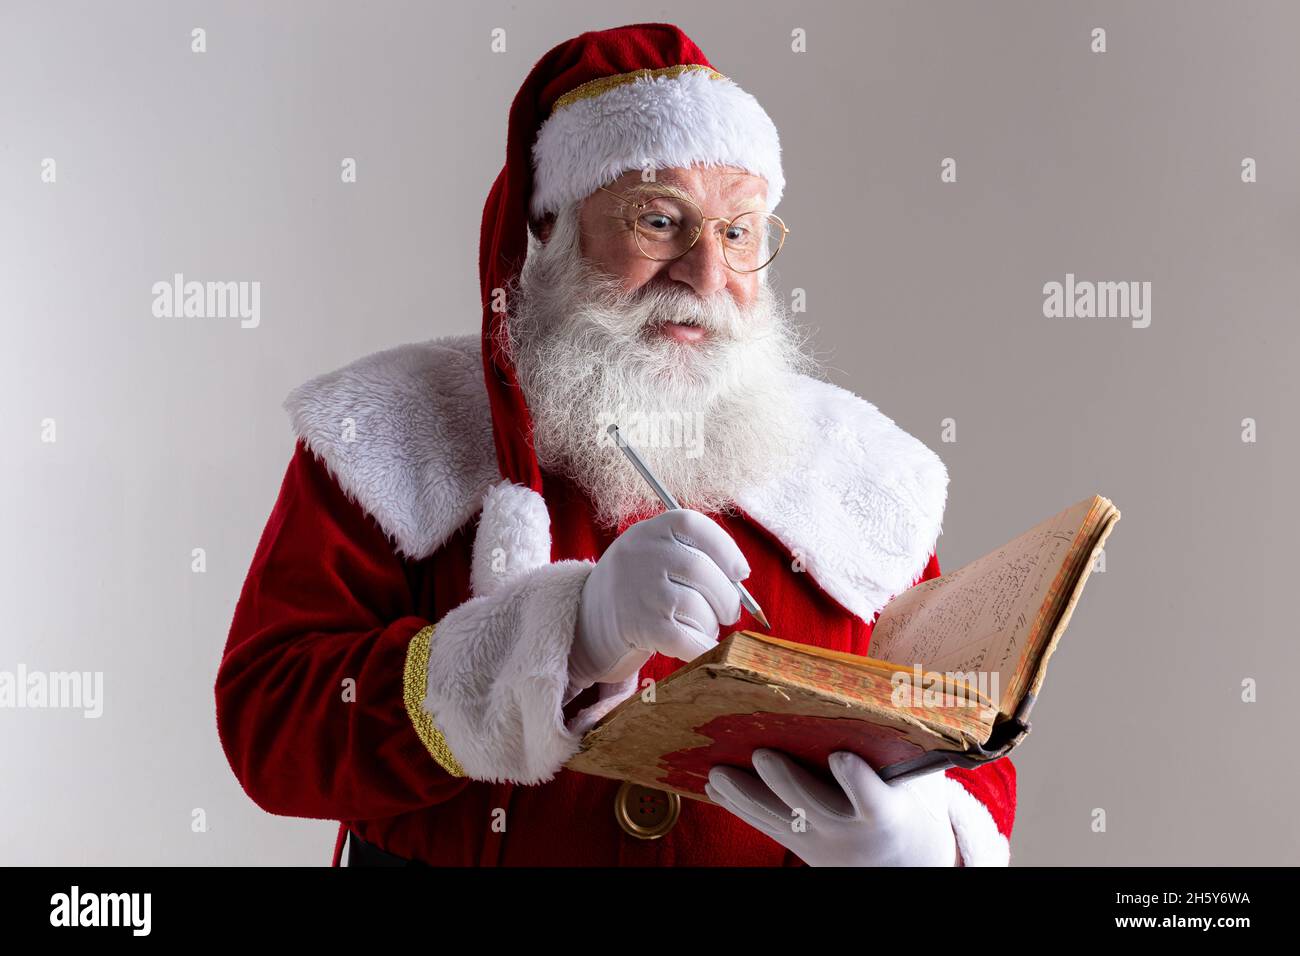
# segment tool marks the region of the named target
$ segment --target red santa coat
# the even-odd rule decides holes
[[[720,807],[685,799],[674,829],[656,840],[639,840],[620,829],[613,810],[619,782],[563,770],[586,728],[640,686],[635,677],[620,685],[598,685],[565,707],[567,662],[581,585],[615,534],[597,528],[585,495],[569,480],[545,473],[543,493],[499,479],[479,336],[448,337],[377,353],[300,386],[285,402],[299,439],[238,601],[215,687],[218,734],[233,771],[252,800],[270,813],[332,820],[391,853],[437,865],[801,865],[799,858]],[[940,573],[935,546],[946,498],[947,472],[937,456],[869,403],[834,385],[802,377],[794,395],[810,425],[807,444],[792,471],[737,495],[738,515],[711,514],[737,542],[753,569],[748,584],[772,623],[772,633],[821,647],[867,655],[874,617],[894,594]],[[1006,865],[1014,816],[1015,768],[1004,758],[973,770],[952,769],[924,776],[919,792],[950,815],[963,865]],[[656,654],[638,678],[664,678],[683,663]],[[730,630],[760,627],[746,612]],[[552,553],[582,556],[552,562]]]

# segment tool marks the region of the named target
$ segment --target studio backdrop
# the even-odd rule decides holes
[[[1289,3],[786,2],[549,4],[8,2],[0,4],[0,400],[4,427],[1,672],[15,688],[34,675],[82,674],[76,707],[8,698],[0,711],[0,864],[328,864],[338,823],[268,815],[242,791],[218,743],[212,689],[238,594],[295,444],[282,403],[292,387],[377,349],[479,330],[478,242],[484,199],[505,158],[506,111],[523,78],[545,50],[584,31],[652,20],[677,24],[764,106],[780,130],[786,186],[780,212],[792,233],[771,278],[812,334],[831,381],[861,395],[940,455],[951,475],[938,559],[951,571],[1087,494],[1103,493],[1124,513],[1055,658],[1021,747],[1012,864],[1279,864],[1300,862],[1290,705],[1300,657],[1292,616],[1299,351],[1300,127],[1296,122],[1300,9]],[[160,283],[237,283],[241,308],[196,317],[160,301]],[[1110,292],[1111,309],[1066,308],[1087,285]]]

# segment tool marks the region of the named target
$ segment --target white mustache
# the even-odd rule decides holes
[[[649,290],[636,290],[620,308],[630,328],[643,332],[665,323],[673,323],[700,327],[717,338],[738,340],[755,320],[754,309],[741,307],[729,293],[724,290],[707,298],[702,298],[686,290],[659,287]]]

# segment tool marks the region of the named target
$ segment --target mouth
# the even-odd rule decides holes
[[[680,342],[697,342],[701,340],[707,335],[707,331],[704,327],[693,320],[688,320],[684,322],[665,322],[659,323],[652,328],[655,333]]]

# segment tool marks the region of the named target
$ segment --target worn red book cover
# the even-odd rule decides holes
[[[949,707],[941,722],[920,699],[900,708],[893,702],[897,665],[799,644],[751,631],[739,631],[726,638],[716,648],[616,707],[585,735],[581,751],[566,765],[569,769],[642,784],[703,800],[709,769],[720,763],[749,768],[754,748],[776,748],[811,767],[826,770],[828,755],[838,750],[852,750],[879,770],[919,758],[934,750],[965,750],[968,744],[987,740],[997,709],[974,688],[954,681],[944,681],[950,702],[965,693],[972,702],[970,708]]]

